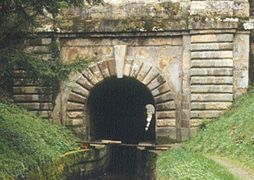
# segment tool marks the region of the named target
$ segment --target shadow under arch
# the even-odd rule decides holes
[[[133,78],[129,77],[124,77],[119,79],[113,76],[105,79],[92,88],[88,97],[87,103],[90,125],[90,137],[95,140],[100,139],[105,139],[120,140],[124,143],[132,143],[134,144],[145,141],[154,142],[155,140],[155,116],[154,114],[150,125],[148,131],[145,131],[146,121],[146,112],[145,107],[148,103],[154,105],[154,101],[153,96],[148,88],[143,84],[137,80]]]

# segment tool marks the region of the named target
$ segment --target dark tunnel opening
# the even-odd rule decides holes
[[[155,137],[155,123],[154,118],[152,121],[148,131],[145,131],[146,121],[146,113],[145,106],[148,104],[154,104],[153,96],[152,95],[147,87],[135,79],[125,77],[118,80],[115,76],[105,80],[94,88],[91,91],[88,101],[89,112],[91,129],[91,135],[92,139],[107,139],[120,140],[124,143],[136,143],[146,141],[154,141]]]
[[[150,91],[145,85],[133,78],[126,77],[119,79],[115,77],[106,79],[91,90],[88,101],[88,105],[90,124],[90,135],[93,140],[107,139],[114,140],[120,140],[124,143],[131,144],[136,144],[140,142],[155,142],[155,122],[154,115],[148,130],[149,131],[145,131],[146,121],[146,111],[145,106],[148,104],[154,104],[153,96]],[[109,170],[124,173],[134,173],[136,166],[136,148],[113,146],[111,149],[111,157]]]

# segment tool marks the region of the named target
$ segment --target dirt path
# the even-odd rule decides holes
[[[243,167],[242,167],[236,163],[235,163],[228,159],[223,157],[215,156],[211,155],[213,156],[208,156],[208,158],[214,161],[227,169],[227,170],[238,178],[242,180],[254,180],[254,173],[250,171]]]

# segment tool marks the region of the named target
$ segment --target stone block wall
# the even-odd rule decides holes
[[[39,83],[31,80],[31,74],[27,73],[24,69],[17,68],[13,70],[13,97],[15,103],[22,106],[26,108],[30,111],[42,117],[49,117],[53,109],[53,103],[52,86],[43,86]],[[40,57],[45,61],[52,60],[51,45],[51,38],[44,37],[42,38],[30,38],[26,40],[25,45],[26,45],[24,51],[28,52],[32,52],[36,54]]]
[[[249,63],[249,53],[250,47],[249,34],[254,25],[253,21],[249,20],[249,5],[247,0],[199,1],[168,1],[145,4],[141,3],[112,4],[86,9],[69,9],[61,12],[58,18],[63,20],[61,24],[56,24],[57,31],[52,32],[51,24],[47,24],[46,19],[41,19],[41,26],[37,28],[38,42],[28,44],[27,51],[39,51],[41,56],[47,59],[50,55],[49,48],[51,41],[48,35],[53,32],[60,42],[61,61],[71,64],[76,57],[96,57],[96,61],[90,64],[88,68],[79,73],[71,74],[69,81],[63,82],[54,102],[51,94],[44,97],[39,89],[45,88],[35,84],[26,84],[22,79],[22,71],[16,70],[13,88],[15,101],[31,110],[46,116],[50,115],[55,122],[62,123],[70,127],[79,135],[85,139],[89,139],[90,133],[89,115],[86,111],[86,103],[90,90],[98,83],[112,76],[120,77],[125,76],[134,78],[147,86],[154,98],[156,109],[156,138],[159,143],[166,143],[186,140],[193,134],[204,118],[212,119],[220,115],[231,106],[234,99],[246,92],[248,87],[249,73],[252,79],[252,68],[254,63]],[[253,57],[253,44],[250,52]]]
[[[213,33],[205,34],[198,33],[191,36],[191,61],[190,74],[191,78],[190,82],[191,86],[191,126],[194,127],[200,124],[200,121],[205,118],[211,118],[216,117],[222,113],[226,109],[230,106],[233,100],[233,42],[234,34],[217,34]]]
[[[59,158],[52,161],[47,161],[40,164],[39,167],[34,168],[32,167],[21,176],[15,178],[17,179],[91,179],[98,176],[98,175],[102,175],[106,172],[109,165],[110,157],[110,149],[104,145],[98,145],[90,149],[81,149],[74,151],[70,151],[63,155]]]

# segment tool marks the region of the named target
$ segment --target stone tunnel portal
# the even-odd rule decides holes
[[[151,142],[155,142],[155,115],[154,115],[150,125],[148,131],[145,131],[146,123],[146,111],[145,106],[148,104],[154,104],[153,96],[148,88],[143,84],[137,80],[133,78],[125,77],[119,79],[115,77],[111,77],[106,79],[97,85],[91,90],[90,95],[88,99],[88,107],[90,123],[90,135],[92,139],[103,139],[120,140],[124,143],[135,143],[147,141]]]

